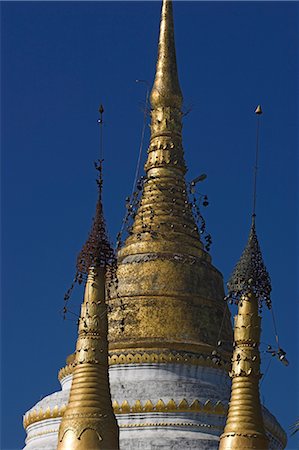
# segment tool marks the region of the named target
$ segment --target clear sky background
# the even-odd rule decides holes
[[[110,236],[114,241],[125,212],[125,197],[130,194],[134,177],[142,126],[142,106],[145,96],[145,86],[134,82],[138,78],[153,81],[156,58],[160,8],[159,2],[2,2],[2,63],[1,67],[2,85],[2,321],[1,399],[2,413],[1,450],[20,449],[23,445],[25,434],[22,428],[22,415],[44,396],[58,389],[57,372],[65,363],[66,356],[73,352],[77,333],[76,321],[62,321],[63,296],[73,277],[76,257],[86,238],[95,208],[96,188],[93,162],[98,156],[98,106],[102,102],[105,108],[104,143],[105,170],[104,205]],[[287,351],[290,364],[287,368],[274,359],[262,385],[262,400],[289,433],[289,427],[298,417],[298,284],[297,247],[298,206],[298,2],[175,2],[174,9],[178,67],[186,111],[191,107],[191,112],[184,119],[184,144],[189,180],[204,172],[209,176],[201,187],[210,198],[210,205],[204,212],[213,241],[211,251],[214,265],[228,278],[246,243],[250,225],[256,125],[255,108],[258,103],[263,105],[260,166],[258,176],[257,229],[265,261],[272,279],[274,308],[282,347]],[[269,310],[263,309],[263,342],[275,344]],[[72,297],[72,309],[79,312],[81,292]],[[289,438],[288,450],[298,448],[298,438]],[[264,356],[263,371],[269,360]]]

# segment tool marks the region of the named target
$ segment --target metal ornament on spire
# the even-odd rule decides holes
[[[225,298],[237,301],[238,302],[242,296],[250,294],[254,295],[257,300],[260,308],[264,302],[270,310],[271,306],[271,301],[270,297],[271,289],[271,282],[270,277],[264,263],[257,236],[255,227],[256,207],[256,193],[259,145],[259,127],[260,125],[259,118],[262,113],[261,105],[258,105],[254,113],[258,116],[257,127],[256,152],[254,171],[253,210],[252,215],[252,223],[248,241],[240,259],[235,268],[227,284],[228,288],[228,296]]]
[[[227,284],[228,288],[228,294],[227,299],[231,299],[238,302],[243,295],[254,293],[260,308],[264,302],[270,310],[271,306],[271,301],[270,297],[271,289],[271,282],[270,277],[263,261],[262,255],[259,244],[256,232],[254,220],[253,219],[248,241],[240,259],[235,268]]]

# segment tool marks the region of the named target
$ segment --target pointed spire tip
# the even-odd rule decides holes
[[[151,103],[153,108],[160,107],[174,107],[180,109],[182,105],[183,100],[178,78],[178,73],[177,68],[174,31],[172,0],[163,0],[162,4],[160,28],[157,63],[155,79],[151,95]]]
[[[260,115],[263,113],[261,106],[262,105],[259,105],[256,107],[255,114]]]

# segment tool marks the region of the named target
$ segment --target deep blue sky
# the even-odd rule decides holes
[[[140,107],[145,95],[144,86],[134,82],[136,78],[145,79],[152,83],[156,58],[160,5],[156,2],[2,2],[2,216],[2,399],[2,450],[19,449],[23,444],[22,414],[44,396],[58,389],[57,372],[64,364],[66,356],[74,350],[77,323],[71,321],[63,322],[60,313],[63,303],[63,296],[73,277],[76,256],[86,237],[94,210],[96,194],[93,160],[98,157],[97,109],[101,101],[105,108],[105,212],[111,238],[115,239],[124,214],[124,201],[132,187],[142,127],[142,112]],[[259,102],[263,107],[260,166],[258,182],[257,227],[265,262],[272,278],[273,300],[282,347],[287,350],[290,365],[287,369],[274,359],[262,387],[263,401],[286,429],[298,418],[298,307],[296,237],[298,222],[298,3],[273,2],[175,2],[174,9],[178,65],[186,110],[192,105],[192,110],[184,119],[184,143],[189,180],[203,172],[209,175],[201,189],[209,195],[210,207],[205,210],[208,228],[213,238],[212,254],[214,263],[227,279],[246,242],[250,224],[250,217],[256,121],[253,111]],[[265,309],[263,315],[264,342],[274,343],[270,313]],[[81,298],[79,294],[73,296],[73,309],[78,311]],[[291,438],[287,449],[296,449],[296,440]]]

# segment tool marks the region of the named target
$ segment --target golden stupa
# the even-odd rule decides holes
[[[224,295],[222,274],[211,264],[211,257],[204,249],[189,203],[185,175],[187,170],[185,165],[182,138],[182,105],[183,99],[178,78],[174,37],[172,1],[163,0],[156,74],[150,98],[151,104],[151,134],[147,161],[145,165],[146,177],[142,199],[129,236],[118,254],[117,290],[111,291],[110,306],[112,311],[109,315],[109,345],[110,355],[122,355],[138,353],[158,354],[162,352],[170,358],[173,351],[182,356],[188,352],[209,357],[217,342],[226,304],[223,300]],[[221,336],[224,341],[232,342],[232,332],[229,312],[225,317]],[[225,356],[229,359],[229,353]]]
[[[182,137],[182,97],[177,70],[172,5],[172,0],[163,0],[161,17],[158,56],[155,79],[150,97],[151,107],[151,134],[141,191],[142,195],[127,238],[118,251],[116,267],[106,285],[106,299],[108,307],[108,348],[107,343],[107,318],[104,299],[102,266],[95,261],[83,267],[88,277],[82,310],[74,365],[71,360],[59,373],[62,390],[45,398],[31,409],[24,417],[24,425],[28,435],[25,450],[40,450],[39,443],[47,441],[51,450],[55,449],[57,434],[59,450],[74,448],[118,448],[118,430],[113,413],[116,417],[120,433],[119,445],[122,450],[181,449],[217,449],[224,424],[230,392],[228,368],[232,350],[233,336],[229,310],[225,300],[222,274],[212,265],[210,253],[202,241],[190,200],[190,186],[185,179],[187,169],[185,164]],[[285,434],[273,416],[264,408],[265,428],[275,443],[271,450],[284,449]],[[255,303],[247,304],[244,299],[239,321],[246,317]],[[89,302],[93,304],[97,326],[86,318]],[[79,436],[87,438],[82,447],[76,447]],[[255,384],[250,384],[251,395],[256,398]],[[91,343],[91,333],[97,333],[97,339]],[[109,364],[110,392],[107,371],[107,355]],[[254,338],[258,344],[259,334],[255,329]],[[256,371],[259,363],[255,348],[251,356],[257,356]],[[88,393],[87,385],[95,392],[92,396]],[[93,422],[92,414],[96,414],[97,422]],[[257,412],[258,424],[263,423]]]

